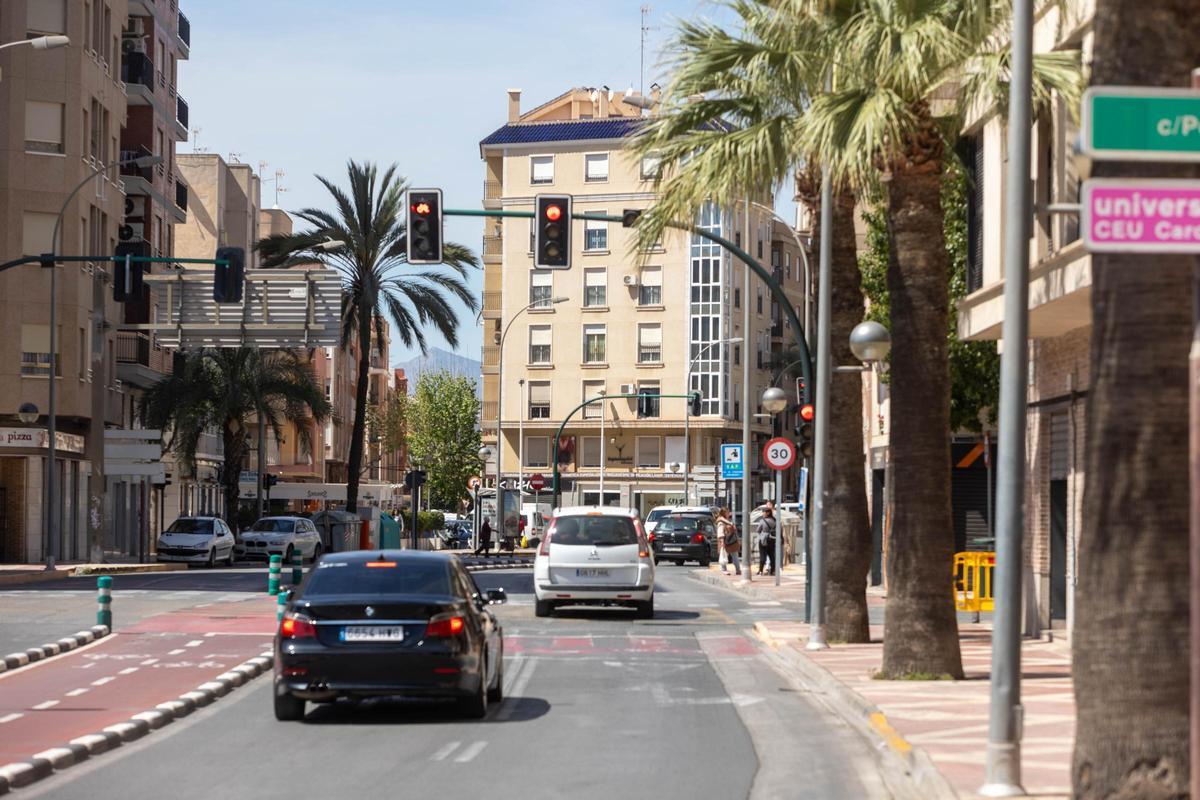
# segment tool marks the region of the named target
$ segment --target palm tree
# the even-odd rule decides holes
[[[478,267],[478,260],[465,246],[444,242],[444,263],[450,270],[409,266],[406,256],[407,233],[404,206],[407,184],[392,165],[380,176],[374,163],[349,161],[347,169],[348,192],[322,176],[316,176],[335,201],[335,212],[306,207],[295,215],[313,227],[301,233],[273,235],[257,243],[265,268],[322,263],[337,269],[343,276],[342,347],[347,350],[356,338],[359,345],[354,421],[347,464],[347,512],[355,512],[362,468],[373,330],[379,354],[383,359],[383,319],[390,318],[399,341],[428,353],[424,327],[431,324],[453,349],[458,343],[459,318],[450,301],[455,298],[475,313],[479,303],[465,282],[468,267]],[[316,247],[330,239],[346,243],[344,248],[329,253]]]
[[[731,199],[755,186],[774,185],[807,162],[829,171],[835,185],[866,197],[884,195],[892,247],[888,271],[891,323],[893,380],[891,441],[896,501],[888,554],[889,590],[882,671],[886,675],[938,674],[963,675],[954,610],[945,586],[954,545],[950,506],[949,405],[950,389],[947,350],[949,260],[945,244],[940,196],[948,152],[965,113],[979,104],[988,108],[1006,96],[1007,53],[995,35],[1006,28],[1008,5],[961,0],[911,3],[900,0],[727,0],[743,25],[737,36],[709,23],[684,23],[677,41],[676,72],[664,109],[635,144],[640,153],[657,153],[667,173],[659,205],[644,217],[642,237],[653,238],[668,219],[689,215],[705,198]],[[1035,99],[1045,105],[1056,90],[1069,99],[1077,96],[1078,54],[1059,52],[1035,58]],[[951,100],[929,102],[937,91],[952,86]]]
[[[246,346],[181,353],[172,373],[147,391],[141,401],[141,414],[149,427],[170,430],[169,446],[193,472],[199,436],[210,427],[221,428],[224,458],[221,480],[224,492],[226,521],[233,522],[236,518],[240,471],[246,466],[250,449],[251,423],[268,424],[277,442],[281,441],[283,420],[294,423],[304,452],[310,451],[312,427],[328,418],[332,408],[315,378],[309,359],[291,350],[263,350]]]
[[[1196,576],[1189,576],[1189,500],[1197,489],[1188,476],[1188,355],[1192,329],[1191,256],[1092,255],[1092,332],[1084,508],[1079,547],[1078,603],[1072,636],[1077,715],[1072,796],[1083,799],[1188,797],[1190,772],[1200,767],[1189,760],[1189,618],[1189,589]],[[1193,0],[1102,0],[1096,4],[1092,83],[1100,85],[1187,86],[1188,71],[1197,64],[1200,23]],[[1097,161],[1093,174],[1102,177],[1197,177],[1195,167]]]

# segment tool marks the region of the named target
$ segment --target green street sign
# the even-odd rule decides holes
[[[1156,87],[1095,86],[1085,90],[1082,107],[1081,132],[1083,152],[1096,160],[1106,160],[1200,162],[1200,90]]]

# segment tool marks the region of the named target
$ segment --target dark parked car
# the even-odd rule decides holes
[[[503,640],[501,627],[488,606],[507,601],[502,588],[482,592],[456,558],[445,553],[384,550],[326,554],[287,603],[274,646],[274,710],[277,720],[302,720],[306,701],[331,702],[341,697],[402,696],[454,699],[464,716],[483,718],[490,702],[502,701]]]
[[[660,518],[654,532],[650,536],[656,562],[671,561],[680,564],[690,560],[699,562],[702,567],[708,566],[716,553],[716,528],[711,514],[697,513],[673,513]]]

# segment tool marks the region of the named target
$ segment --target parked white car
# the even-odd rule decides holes
[[[562,508],[557,511],[539,548],[534,562],[535,614],[540,617],[549,616],[556,607],[567,605],[614,605],[635,607],[641,618],[651,618],[653,614],[655,564],[649,544],[636,509],[592,506]]]
[[[708,514],[715,517],[714,510],[708,506],[677,506],[665,505],[652,508],[645,517],[645,530],[647,534],[653,533],[660,519],[668,515],[678,513],[699,514]]]
[[[157,539],[157,561],[164,562],[204,563],[211,569],[218,561],[233,566],[235,539],[232,532],[222,519],[214,517],[188,517],[177,518]]]
[[[294,552],[299,552],[302,558],[315,560],[323,550],[319,533],[311,520],[302,517],[281,516],[260,518],[249,530],[243,532],[236,551],[240,557],[268,559],[271,555],[282,555],[285,567],[291,560]]]

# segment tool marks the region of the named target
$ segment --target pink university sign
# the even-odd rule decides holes
[[[1200,253],[1200,181],[1176,180],[1110,180],[1098,179],[1084,182],[1081,194],[1081,220],[1085,246],[1090,252]]]

